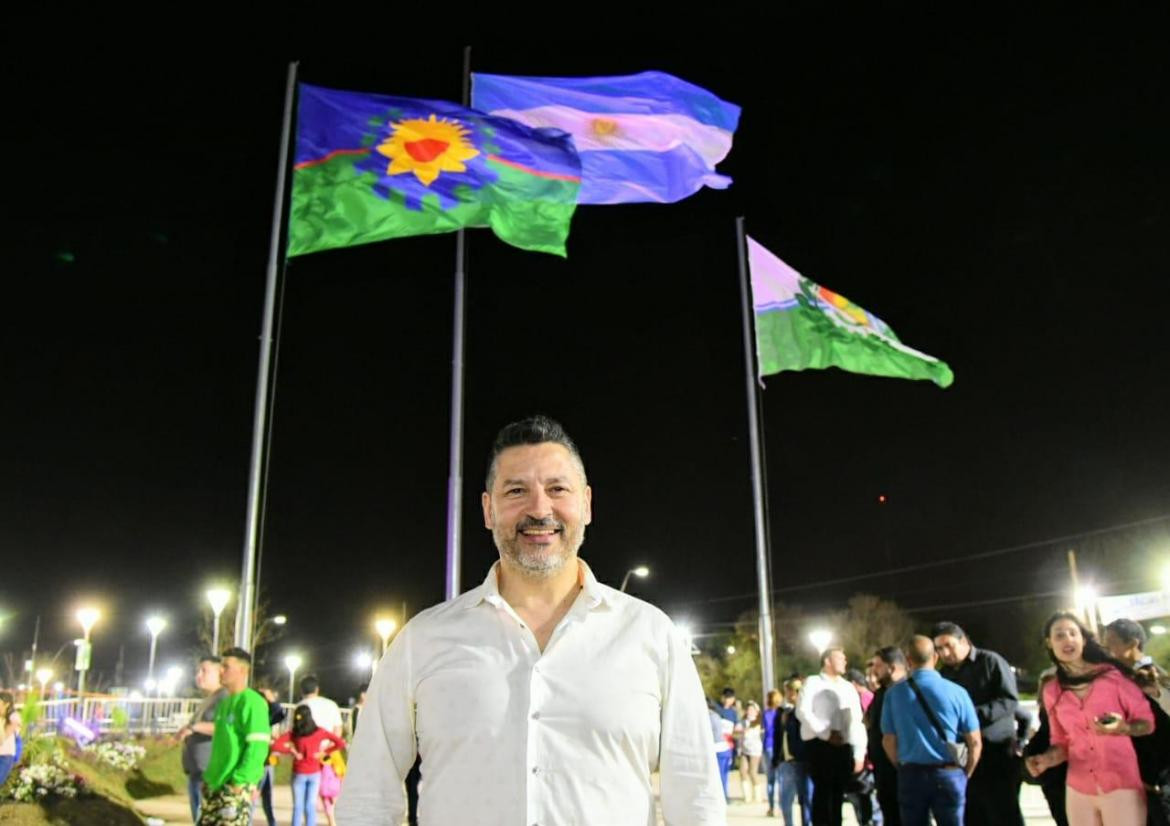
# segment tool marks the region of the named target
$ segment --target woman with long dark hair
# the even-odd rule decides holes
[[[295,708],[290,731],[280,736],[271,746],[272,753],[284,753],[293,755],[293,826],[316,826],[316,801],[320,784],[323,761],[335,751],[346,746],[342,739],[326,729],[316,726],[309,706],[301,704]]]
[[[16,711],[14,695],[7,691],[0,691],[0,787],[6,781],[15,763],[16,757],[16,739],[19,735],[21,730],[21,715]]]
[[[1142,691],[1128,675],[1128,668],[1108,654],[1074,614],[1061,611],[1049,618],[1044,627],[1045,644],[1056,667],[1056,677],[1043,688],[1042,696],[1051,732],[1051,745],[1047,751],[1026,758],[1027,770],[1034,776],[1067,761],[1066,811],[1070,826],[1140,826],[1146,822],[1146,796],[1131,738],[1149,734],[1153,729],[1153,715]]]

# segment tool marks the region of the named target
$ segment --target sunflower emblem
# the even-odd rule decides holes
[[[464,172],[467,168],[463,162],[478,156],[480,152],[471,145],[468,139],[470,132],[456,121],[438,118],[433,113],[426,119],[406,119],[393,124],[391,135],[375,148],[378,153],[392,160],[385,172],[390,175],[413,173],[420,183],[427,187],[438,178],[441,172]]]

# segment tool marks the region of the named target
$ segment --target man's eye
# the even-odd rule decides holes
[[[511,496],[519,494],[523,492],[523,489],[519,488],[510,488],[505,490],[505,496]]]

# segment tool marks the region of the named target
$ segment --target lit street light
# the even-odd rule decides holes
[[[43,667],[36,670],[36,676],[37,680],[41,685],[41,699],[44,700],[47,683],[53,678],[53,672],[51,668]]]
[[[729,655],[734,655],[736,652],[736,647],[733,645],[728,645],[726,648],[726,653]]]
[[[631,575],[636,576],[640,578],[644,578],[648,576],[650,572],[649,568],[645,566],[639,566],[627,571],[621,583],[620,591],[625,592]]]
[[[818,655],[824,652],[831,642],[833,638],[832,632],[826,629],[816,629],[808,633],[808,638],[811,644],[817,651]]]
[[[219,626],[220,616],[231,597],[231,592],[223,588],[212,588],[206,592],[206,597],[213,611],[213,638],[211,654],[218,655],[219,651]]]
[[[164,618],[157,616],[152,616],[146,620],[146,626],[150,634],[150,642],[148,666],[148,674],[147,678],[148,682],[154,682],[154,668],[158,635],[165,629],[167,623]]]
[[[389,639],[396,628],[397,624],[393,618],[383,617],[378,617],[374,623],[376,631],[381,639],[381,655],[385,655]]]
[[[76,617],[83,629],[83,639],[79,641],[75,667],[78,672],[78,696],[84,695],[86,673],[90,665],[91,652],[90,635],[92,628],[100,617],[100,613],[97,609],[90,607],[83,607],[77,611]]]
[[[303,660],[299,655],[291,654],[285,657],[284,662],[289,672],[289,685],[288,700],[293,703],[295,683],[295,674],[302,664]]]
[[[1097,635],[1097,618],[1096,601],[1098,597],[1098,591],[1091,585],[1085,585],[1078,588],[1074,594],[1077,612],[1085,619],[1090,631]]]
[[[362,671],[369,670],[372,678],[373,673],[376,669],[377,661],[371,656],[369,652],[361,651],[355,655],[355,666]]]

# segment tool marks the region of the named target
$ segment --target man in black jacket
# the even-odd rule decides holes
[[[935,626],[931,634],[944,665],[939,671],[942,676],[966,689],[976,709],[981,728],[983,744],[982,757],[968,785],[964,820],[965,826],[1023,826],[1024,822],[1019,803],[1022,769],[1015,751],[1015,712],[1019,702],[1015,675],[1007,661],[998,653],[974,647],[961,627],[951,622],[942,622]]]
[[[878,650],[870,660],[869,668],[879,685],[872,702],[865,715],[868,743],[868,757],[873,765],[875,789],[882,815],[883,826],[901,826],[897,788],[898,784],[896,767],[891,763],[882,746],[881,714],[885,696],[891,686],[905,679],[907,675],[907,665],[904,653],[896,646],[887,646]]]

